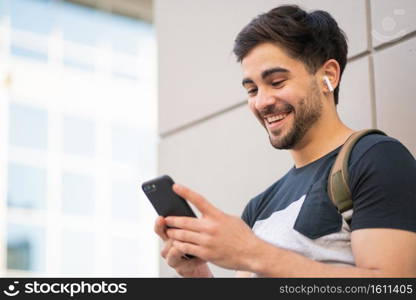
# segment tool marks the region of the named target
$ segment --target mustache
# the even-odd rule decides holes
[[[283,104],[277,106],[275,105],[271,105],[259,111],[258,111],[261,116],[272,115],[277,114],[288,113],[295,110],[293,106],[287,103],[283,103]]]

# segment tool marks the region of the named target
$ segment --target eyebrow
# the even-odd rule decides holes
[[[287,73],[291,72],[287,69],[279,67],[275,67],[275,68],[268,69],[263,71],[261,74],[262,79],[264,79],[273,74],[278,73]],[[244,78],[242,81],[242,85],[244,86],[245,84],[254,83],[252,79],[248,78]]]

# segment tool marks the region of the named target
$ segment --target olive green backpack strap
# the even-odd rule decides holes
[[[354,133],[349,137],[340,150],[332,167],[328,179],[328,184],[327,186],[328,194],[332,202],[337,208],[338,211],[346,222],[350,223],[352,215],[352,211],[353,205],[351,193],[349,186],[349,179],[348,168],[350,155],[355,144],[363,137],[369,134],[376,134],[387,135],[383,132],[376,129],[366,129]]]

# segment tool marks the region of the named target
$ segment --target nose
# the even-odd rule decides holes
[[[268,107],[273,106],[276,104],[276,98],[272,91],[268,89],[260,89],[259,87],[257,94],[255,98],[255,107],[258,111],[262,111],[267,110]]]

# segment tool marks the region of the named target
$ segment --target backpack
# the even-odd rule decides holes
[[[383,132],[376,129],[366,129],[354,133],[349,137],[340,150],[332,167],[328,177],[327,191],[330,199],[344,219],[350,225],[353,209],[353,204],[351,192],[349,186],[349,180],[348,167],[350,155],[355,144],[363,137],[370,134],[376,134],[387,135]]]

